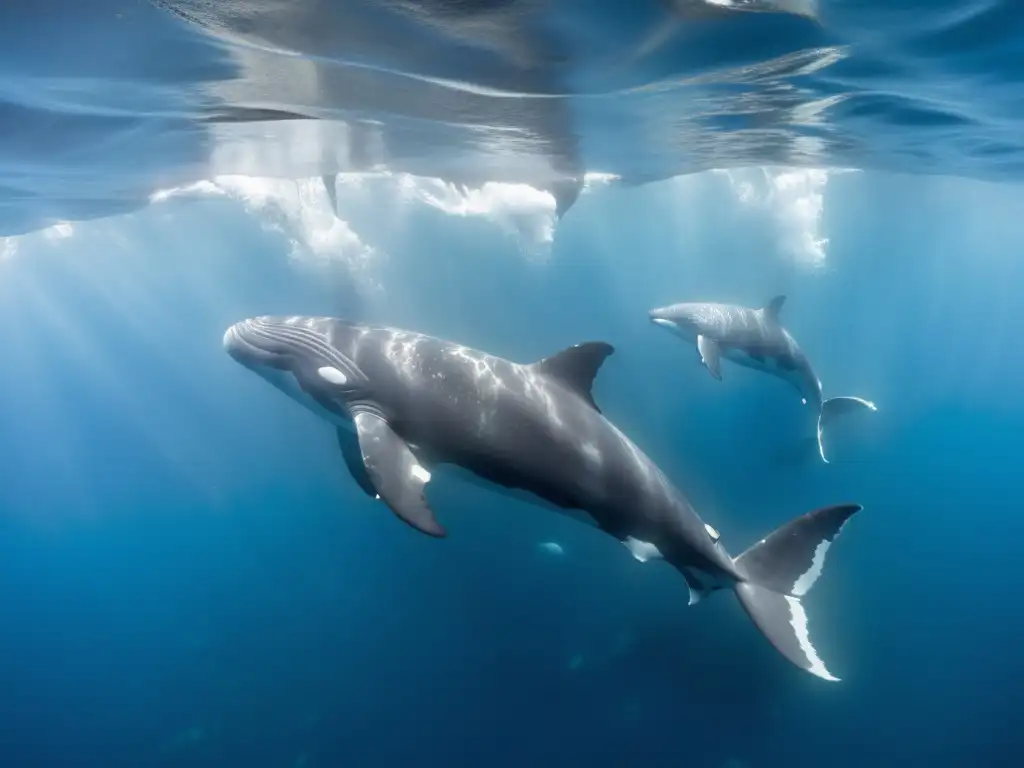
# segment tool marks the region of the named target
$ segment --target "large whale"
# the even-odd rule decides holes
[[[820,575],[827,550],[848,519],[862,508],[854,504],[826,507],[793,519],[733,559],[726,551],[715,528],[705,522],[653,462],[604,416],[592,397],[592,385],[599,368],[614,348],[603,342],[582,343],[530,364],[520,364],[437,338],[397,329],[365,326],[330,317],[261,317],[244,320],[228,328],[222,343],[230,355],[335,426],[345,463],[360,488],[412,527],[435,538],[447,535],[423,493],[435,469],[452,464],[493,488],[527,493],[533,499],[591,524],[618,540],[640,561],[663,558],[681,574],[689,588],[691,604],[713,591],[729,587],[764,636],[792,663],[820,677],[834,681],[811,642],[802,598]]]
[[[780,295],[773,298],[766,306],[756,309],[728,304],[699,302],[674,304],[649,311],[651,321],[689,342],[695,343],[703,363],[712,376],[721,381],[721,361],[723,357],[745,367],[771,374],[789,383],[800,393],[803,403],[812,405],[817,415],[817,447],[822,460],[828,463],[824,442],[824,428],[837,417],[853,411],[878,409],[874,403],[859,397],[835,397],[824,400],[822,386],[808,359],[795,340],[779,321],[779,313],[787,297]]]

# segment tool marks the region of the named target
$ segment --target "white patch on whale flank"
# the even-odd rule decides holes
[[[426,484],[431,478],[431,473],[421,465],[416,464],[409,470],[412,477]]]
[[[595,444],[591,442],[584,442],[581,447],[583,453],[587,460],[595,464],[600,465],[602,461],[601,453]]]
[[[331,366],[325,366],[319,368],[317,372],[319,376],[330,383],[338,385],[343,385],[347,383],[348,379],[344,373],[336,368]]]

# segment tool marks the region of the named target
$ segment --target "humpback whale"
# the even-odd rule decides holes
[[[357,485],[414,529],[438,539],[448,534],[424,494],[433,473],[443,466],[457,466],[493,488],[525,492],[532,499],[592,525],[622,543],[639,562],[664,559],[685,579],[692,604],[715,590],[731,589],[753,622],[781,654],[798,667],[827,680],[837,680],[826,668],[810,639],[807,615],[801,600],[820,575],[829,546],[861,505],[846,503],[809,512],[786,523],[734,558],[728,554],[715,527],[704,521],[659,468],[602,413],[591,393],[595,376],[614,348],[600,341],[581,343],[530,364],[518,363],[442,339],[394,328],[368,326],[329,317],[259,317],[244,320],[228,327],[222,342],[230,356],[336,427],[342,457]]]
[[[820,458],[828,464],[824,442],[824,430],[836,417],[850,412],[864,410],[877,411],[877,405],[860,397],[835,397],[824,400],[822,386],[808,359],[795,340],[779,321],[779,313],[786,300],[784,295],[775,296],[765,307],[755,309],[723,303],[679,303],[649,311],[651,321],[687,341],[695,343],[702,362],[713,377],[722,380],[721,361],[723,357],[745,367],[764,372],[786,381],[799,392],[804,404],[811,404],[817,414],[817,445]]]

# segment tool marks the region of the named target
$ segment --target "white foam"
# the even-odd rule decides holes
[[[74,226],[71,222],[61,221],[39,230],[19,235],[0,237],[0,262],[16,257],[23,246],[34,241],[58,242],[70,238],[74,233]]]
[[[399,189],[405,198],[425,204],[454,216],[483,218],[489,220],[507,235],[516,237],[520,246],[528,256],[547,257],[553,244],[556,222],[556,200],[552,194],[525,184],[515,184],[488,182],[477,188],[459,187],[436,178],[427,178],[402,175],[396,178]]]
[[[823,266],[827,256],[828,238],[822,235],[822,221],[829,171],[815,168],[764,168],[754,169],[716,170],[717,173],[725,176],[741,204],[767,210],[773,218],[778,248],[799,264],[812,268]]]
[[[222,197],[238,200],[266,229],[281,232],[291,243],[293,257],[307,263],[341,262],[352,272],[367,276],[373,264],[385,255],[379,249],[366,243],[345,218],[346,204],[358,203],[363,208],[367,202],[394,215],[422,204],[451,216],[487,220],[505,235],[514,238],[525,256],[544,259],[550,254],[556,227],[556,200],[550,192],[525,184],[488,181],[477,187],[453,184],[437,178],[378,171],[366,173],[344,173],[336,176],[337,212],[320,177],[295,180],[234,175],[223,175],[185,186],[157,191],[149,198],[152,204],[174,199]],[[593,173],[585,177],[583,195],[617,180],[613,174]]]
[[[294,179],[225,174],[179,187],[159,190],[150,196],[151,205],[177,199],[225,198],[235,200],[267,230],[279,232],[289,240],[291,257],[300,264],[319,266],[341,265],[365,288],[379,290],[374,268],[386,255],[379,247],[367,243],[350,222],[356,213],[385,211],[388,217],[399,217],[419,206],[426,206],[450,216],[488,221],[503,234],[514,239],[525,256],[542,260],[550,256],[557,222],[555,197],[549,191],[523,183],[484,181],[479,186],[459,185],[438,178],[391,172],[380,165],[376,171],[337,174],[334,179],[337,209],[331,199],[322,176]],[[613,174],[594,172],[585,174],[581,197],[615,182],[619,177]],[[232,163],[222,158],[214,168],[261,167],[249,158],[236,158]]]
[[[260,222],[264,229],[281,233],[289,241],[291,258],[299,263],[321,267],[339,263],[365,288],[376,288],[372,268],[380,255],[377,249],[364,242],[345,220],[336,216],[325,186],[320,178],[290,180],[234,175],[224,175],[185,186],[157,191],[150,198],[151,203],[159,203],[173,199],[226,198],[240,202],[246,211]]]

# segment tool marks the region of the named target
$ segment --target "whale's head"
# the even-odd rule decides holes
[[[240,321],[229,327],[222,338],[225,351],[236,361],[259,375],[289,396],[333,423],[346,424],[351,420],[351,406],[367,395],[367,379],[345,348],[351,345],[338,343],[346,326],[331,318],[293,316],[289,317],[261,316]]]
[[[704,305],[697,303],[680,303],[654,309],[649,312],[651,322],[686,340],[696,340],[697,335],[703,330],[702,309]]]

